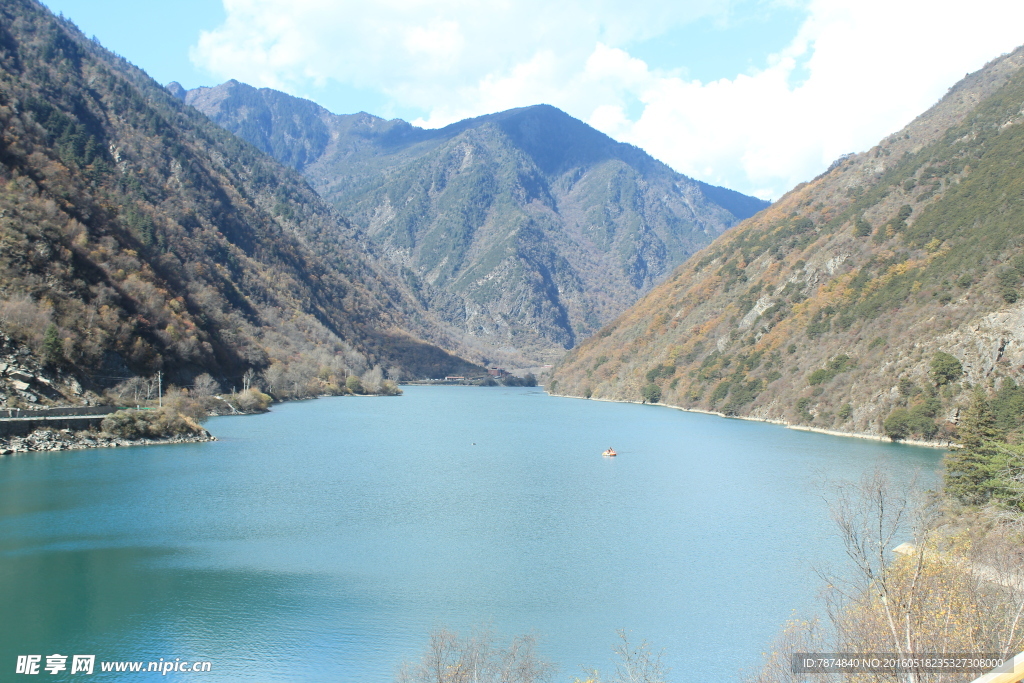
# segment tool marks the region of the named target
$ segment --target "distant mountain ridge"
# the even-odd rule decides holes
[[[673,268],[735,223],[768,206],[768,202],[686,178],[632,145],[620,143],[549,105],[538,105],[468,119],[437,130],[422,129],[400,120],[386,121],[368,114],[336,115],[311,102],[231,81],[216,87],[176,93],[214,121],[301,172],[326,199],[367,232],[384,254],[400,267],[425,306],[485,353],[552,361],[615,316]]]
[[[1024,47],[997,59],[954,86],[935,106],[869,151],[840,159],[829,171],[791,191],[765,211],[737,226],[691,259],[623,315],[568,354],[555,371],[551,389],[559,394],[661,403],[841,431],[931,440],[954,438],[958,417],[977,389],[998,393],[1003,405],[1024,405],[1024,202]],[[1024,412],[998,416],[1007,428],[1024,429]]]

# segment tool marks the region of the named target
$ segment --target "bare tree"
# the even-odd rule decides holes
[[[614,649],[619,658],[616,668],[615,676],[606,683],[667,683],[667,677],[670,670],[662,661],[663,651],[654,653],[646,640],[641,641],[639,645],[634,645],[630,643],[627,633],[623,628],[617,631],[620,641]],[[601,674],[596,670],[588,670],[585,679],[576,678],[573,683],[602,683]]]
[[[264,383],[272,393],[279,393],[284,387],[286,369],[284,365],[279,362],[275,362],[263,372]]]
[[[205,398],[213,395],[219,393],[221,388],[218,382],[207,373],[202,373],[195,378],[193,382],[193,395],[198,398]]]
[[[115,386],[113,390],[119,400],[125,400],[130,397],[133,403],[138,403],[143,395],[147,393],[147,379],[135,376]]]
[[[825,595],[830,617],[836,627],[839,647],[849,646],[866,651],[892,652],[903,657],[911,657],[920,652],[914,615],[918,613],[925,563],[926,538],[930,525],[914,519],[915,511],[924,509],[913,493],[914,483],[901,487],[893,486],[882,470],[866,473],[858,484],[845,483],[838,486],[828,506],[847,555],[853,561],[854,573],[848,578],[841,574],[821,574],[832,590]],[[896,558],[892,551],[901,535],[911,533],[916,520],[918,536],[913,556],[907,558],[898,575],[890,570]],[[900,680],[917,683],[918,675],[911,672]],[[869,624],[872,637],[867,637],[863,627]],[[879,630],[886,634],[879,642]],[[850,614],[857,614],[859,618],[849,619]]]
[[[379,393],[381,389],[383,381],[383,373],[380,365],[376,365],[361,376],[361,381],[364,388],[367,393]]]
[[[243,375],[242,379],[243,383],[243,391],[247,391],[252,388],[255,381],[257,377],[257,374],[254,368],[250,367],[246,371]]]
[[[757,675],[746,679],[748,683],[794,683],[805,680],[828,681],[822,673],[803,678],[789,671],[790,660],[794,652],[893,653],[912,659],[924,654],[973,653],[1009,657],[1024,649],[1024,517],[1015,511],[994,509],[944,511],[940,517],[939,497],[919,495],[914,482],[901,486],[893,485],[879,470],[865,476],[858,484],[842,484],[828,502],[840,538],[853,565],[852,570],[819,571],[827,586],[824,594],[829,630],[789,626],[777,638]],[[956,672],[893,671],[835,675],[842,681],[925,683],[963,683],[974,680],[978,673]]]
[[[840,675],[823,673],[813,674],[794,673],[793,668],[793,654],[801,653],[831,652],[833,648],[818,620],[794,620],[788,622],[770,645],[764,655],[764,662],[757,672],[744,677],[744,683],[838,683]]]
[[[478,630],[466,638],[460,638],[458,633],[442,628],[431,633],[429,646],[419,662],[413,663],[405,662],[396,676],[397,683],[539,683],[550,680],[554,672],[554,666],[540,659],[535,650],[535,640],[530,636],[520,636],[513,639],[507,648],[496,645],[493,634],[487,630]]]
[[[646,640],[641,641],[639,645],[631,645],[625,630],[619,629],[618,634],[621,640],[615,649],[620,659],[616,669],[616,678],[614,683],[666,683],[669,669],[662,661],[663,651],[653,652]]]

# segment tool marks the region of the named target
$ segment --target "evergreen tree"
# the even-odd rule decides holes
[[[44,360],[47,365],[57,365],[64,361],[64,350],[63,341],[55,324],[51,323],[47,328],[44,334],[43,344]]]
[[[965,411],[958,426],[960,445],[949,452],[945,459],[945,478],[944,487],[947,494],[966,504],[985,504],[1001,486],[1000,473],[1003,458],[1000,457],[999,436],[991,410],[983,393],[976,392],[969,407]]]

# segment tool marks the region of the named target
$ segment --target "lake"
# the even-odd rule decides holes
[[[571,681],[584,666],[612,673],[617,628],[664,651],[674,681],[738,681],[741,668],[754,666],[779,626],[795,612],[813,609],[819,583],[813,566],[844,559],[823,499],[830,480],[854,479],[880,465],[900,480],[919,474],[923,487],[937,486],[941,451],[791,430],[775,425],[646,406],[550,397],[538,389],[410,386],[400,398],[332,398],[278,405],[266,415],[213,418],[206,424],[218,442],[39,454],[0,459],[0,666],[5,681],[20,655],[92,654],[100,661],[211,661],[209,673],[133,674],[131,680],[259,681],[390,681],[402,660],[418,657],[436,626],[462,630],[485,624],[502,638],[533,632],[543,656],[559,664],[559,681]],[[100,673],[88,680],[124,680],[126,674]],[[617,459],[600,457],[609,445],[619,452]]]

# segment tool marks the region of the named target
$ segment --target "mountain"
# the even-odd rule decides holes
[[[490,355],[517,354],[536,360],[553,360],[614,317],[696,251],[738,221],[768,206],[767,202],[687,178],[633,146],[620,143],[551,106],[538,105],[465,120],[437,130],[422,129],[400,120],[386,121],[368,114],[334,115],[313,102],[231,81],[218,86],[187,91],[183,99],[219,124],[301,172],[324,198],[368,233],[382,253],[400,267],[425,306]]]
[[[734,228],[692,258],[624,314],[572,351],[555,370],[551,390],[558,394],[638,401],[644,400],[841,431],[926,439],[949,438],[973,388],[998,389],[1008,402],[1024,400],[1018,387],[1024,363],[1024,175],[1024,52],[1024,47],[996,60],[956,85],[929,111],[867,152],[841,158],[823,175],[793,190],[765,211]]]
[[[317,195],[300,175],[218,127],[130,64],[83,36],[70,21],[55,17],[35,0],[10,0],[0,6],[0,328],[48,363],[99,387],[136,375],[163,373],[170,381],[187,384],[199,373],[209,372],[230,387],[247,371],[278,366],[295,388],[378,364],[408,375],[434,375],[467,370],[468,364],[423,340],[445,338],[409,291],[366,247],[369,241]]]

